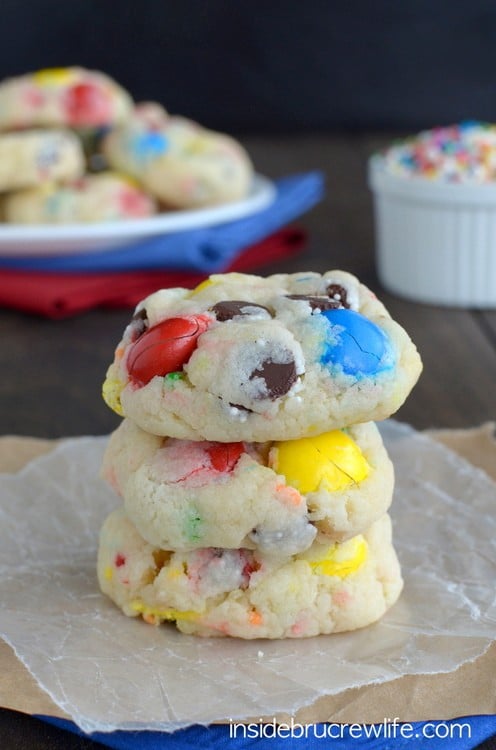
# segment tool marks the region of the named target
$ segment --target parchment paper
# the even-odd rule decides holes
[[[496,633],[496,608],[494,584],[496,570],[495,531],[496,486],[487,476],[427,437],[393,421],[383,425],[383,433],[397,470],[396,498],[393,508],[396,542],[407,582],[402,599],[381,623],[359,632],[292,642],[201,640],[177,634],[171,627],[156,629],[126,618],[98,593],[94,571],[98,527],[117,499],[96,478],[105,439],[85,438],[63,441],[54,452],[31,463],[20,475],[2,475],[0,498],[0,593],[2,604],[0,631],[51,698],[86,731],[126,728],[174,729],[192,723],[294,711],[322,697],[351,687],[390,680],[404,674],[446,672],[483,653]]]

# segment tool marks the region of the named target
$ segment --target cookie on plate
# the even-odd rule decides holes
[[[167,207],[179,209],[195,209],[232,202],[247,196],[252,183],[253,169],[247,153],[235,139],[227,135],[208,130],[185,118],[168,115],[157,103],[145,103],[136,107],[132,116],[119,127],[113,129],[103,140],[102,151],[111,167],[129,174],[141,182],[149,192]]]
[[[231,636],[248,639],[261,638],[297,638],[357,629],[378,620],[397,599],[402,589],[401,571],[391,541],[391,525],[388,515],[381,518],[365,533],[340,544],[314,544],[304,553],[288,558],[276,558],[248,549],[229,550],[212,548],[175,552],[162,549],[145,542],[122,510],[116,510],[108,517],[101,530],[98,560],[98,576],[101,589],[129,616],[141,616],[152,625],[172,620],[181,632],[203,636]]]
[[[77,67],[51,68],[6,79],[0,83],[0,130],[12,130],[43,127],[67,127],[79,129],[108,127],[125,119],[132,110],[132,100],[129,94],[111,78],[102,72]]]
[[[84,173],[85,163],[83,151],[78,138],[69,130],[32,130],[23,132],[0,135],[0,191],[10,191],[39,186],[55,180],[63,182],[78,178]]]
[[[265,554],[290,555],[306,550],[318,535],[319,540],[342,541],[362,532],[387,511],[392,500],[393,486],[393,469],[376,426],[372,423],[357,425],[346,431],[339,430],[309,438],[271,443],[191,441],[153,436],[143,431],[130,420],[124,420],[112,436],[104,457],[102,474],[123,499],[127,514],[145,540],[161,548],[190,550],[203,547],[238,548],[256,548]]]
[[[377,297],[353,276],[341,271],[330,271],[322,275],[312,272],[264,277],[234,273],[214,275],[194,290],[179,288],[158,291],[140,303],[117,348],[103,390],[105,400],[116,412],[129,417],[151,434],[196,440],[264,442],[287,440],[317,435],[357,423],[387,418],[399,408],[418,379],[422,365],[417,349],[401,326],[393,320]]]
[[[3,215],[5,221],[18,224],[51,224],[84,223],[143,218],[155,214],[156,206],[154,200],[128,177],[108,172],[88,174],[78,180],[63,184],[50,183],[36,188],[28,189],[7,195],[3,201]]]

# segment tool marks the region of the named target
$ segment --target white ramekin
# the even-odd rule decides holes
[[[486,308],[496,307],[496,185],[490,184],[475,185],[438,183],[421,177],[404,178],[393,175],[385,171],[383,158],[378,154],[369,159],[369,185],[373,193],[374,201],[377,270],[381,283],[390,291],[406,298],[430,304],[463,307]]]

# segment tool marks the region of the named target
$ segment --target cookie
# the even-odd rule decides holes
[[[180,288],[158,291],[140,303],[118,346],[103,389],[104,399],[115,411],[130,418],[151,434],[194,440],[264,442],[309,437],[357,423],[383,419],[398,410],[418,378],[422,367],[418,352],[404,330],[396,323],[376,297],[351,274],[332,270],[323,275],[311,272],[263,277],[234,273],[214,276],[192,291]]]
[[[78,178],[83,174],[85,167],[84,155],[79,140],[72,132],[64,130],[45,131],[40,129],[18,133],[0,135],[0,191],[9,191],[38,186],[54,180],[66,181]]]
[[[33,188],[7,195],[3,202],[3,215],[5,221],[18,224],[55,224],[95,222],[142,218],[152,215],[156,208],[154,200],[126,176],[106,172],[92,175],[88,174],[76,181],[64,184],[51,183],[37,188]]]
[[[108,127],[125,119],[132,109],[132,99],[124,89],[109,77],[101,72],[88,70],[81,67],[69,67],[47,69],[7,79],[0,83],[0,130],[12,130],[43,127],[59,127],[63,126],[79,129]]]
[[[124,500],[126,513],[146,541],[161,548],[190,550],[203,547],[238,548],[256,548],[263,553],[277,555],[292,555],[303,551],[311,545],[317,534],[320,540],[341,541],[360,533],[386,512],[392,500],[393,486],[393,468],[374,423],[357,425],[346,432],[336,431],[310,438],[272,443],[189,441],[154,436],[144,432],[129,420],[124,420],[112,436],[104,456],[103,475]]]
[[[127,616],[142,616],[147,623],[174,622],[181,632],[203,636],[231,636],[248,639],[261,638],[298,638],[358,629],[378,620],[397,599],[402,589],[401,571],[391,541],[391,527],[388,515],[381,518],[364,534],[340,544],[313,544],[305,553],[287,558],[275,558],[253,550],[208,548],[187,552],[171,552],[146,543],[121,509],[108,516],[101,531],[98,561],[98,577],[101,588]]]
[[[251,187],[253,171],[249,157],[240,144],[229,136],[208,130],[186,119],[179,117],[170,117],[158,104],[146,103],[136,108],[133,115],[119,127],[112,130],[103,140],[102,150],[110,166],[118,170],[129,174],[141,182],[145,188],[167,207],[178,209],[194,209],[222,204],[241,199],[247,195]]]

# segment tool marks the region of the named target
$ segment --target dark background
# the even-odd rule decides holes
[[[470,118],[496,120],[496,2],[492,0],[284,0],[143,0],[136,2],[121,0],[2,0],[0,32],[0,78],[43,67],[77,64],[106,71],[129,89],[136,99],[154,99],[162,102],[170,111],[196,118],[206,125],[236,132],[385,129],[408,130]]]

